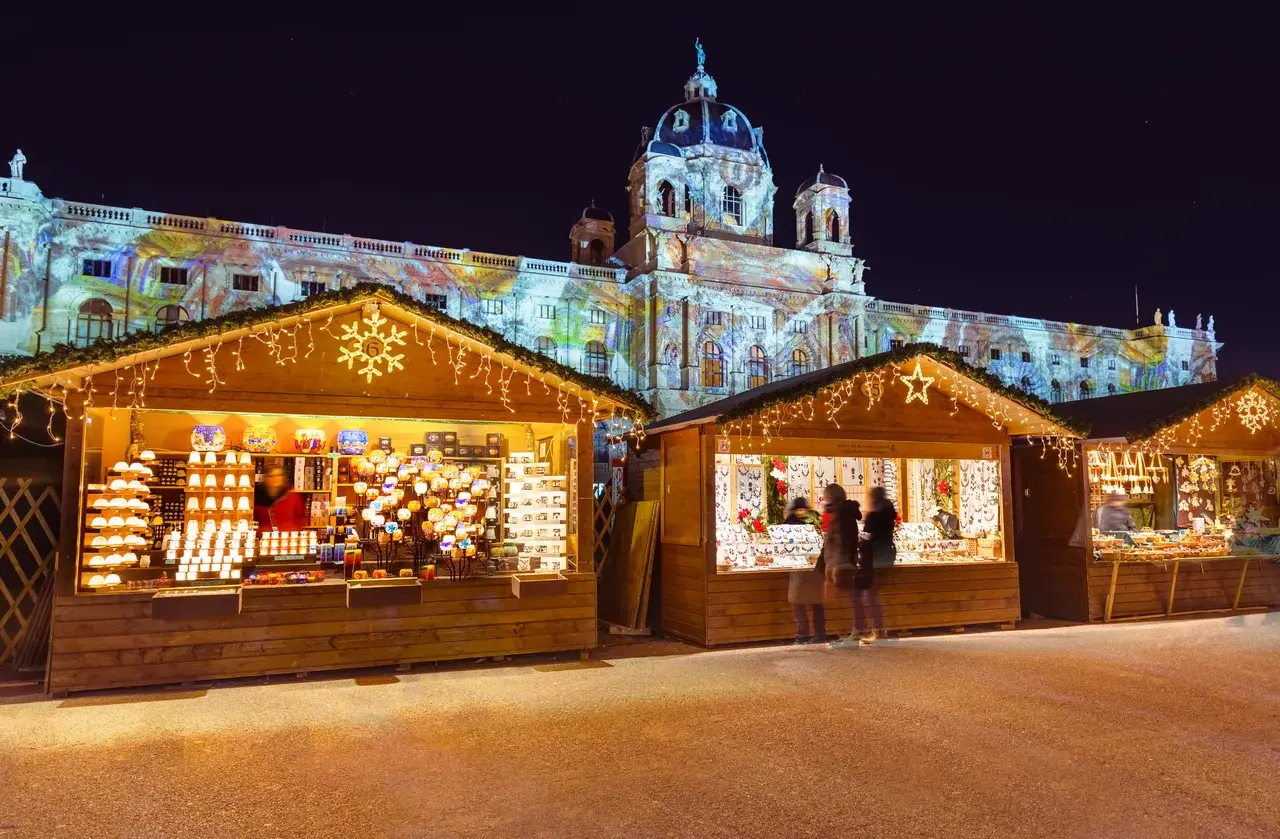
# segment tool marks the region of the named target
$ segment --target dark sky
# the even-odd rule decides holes
[[[1183,19],[1161,6],[1127,20],[1113,8],[1034,18],[916,9],[910,22],[823,11],[840,4],[807,3],[755,13],[748,4],[723,5],[735,22],[688,13],[689,4],[595,5],[521,18],[486,5],[487,17],[410,18],[347,5],[331,19],[313,6],[297,20],[334,26],[325,32],[247,12],[232,21],[199,5],[146,23],[80,20],[14,21],[0,34],[0,76],[5,84],[0,153],[21,145],[29,159],[27,174],[50,196],[496,252],[567,259],[569,226],[593,197],[625,226],[627,173],[642,125],[654,125],[694,68],[693,38],[701,35],[721,96],[763,127],[777,187],[777,243],[794,244],[792,201],[797,184],[822,164],[851,183],[855,253],[869,260],[868,291],[887,299],[1119,326],[1134,325],[1134,284],[1139,286],[1143,324],[1158,305],[1189,327],[1199,312],[1216,314],[1223,377],[1255,370],[1280,378],[1280,295],[1275,256],[1280,239],[1275,50],[1261,20],[1216,18],[1208,6]]]

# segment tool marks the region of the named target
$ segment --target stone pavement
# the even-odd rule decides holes
[[[392,674],[388,671],[191,690],[152,690],[0,704],[0,837],[485,837],[777,837],[1089,837],[1280,837],[1280,612],[1226,618],[921,637],[850,652],[777,646],[704,652],[669,643],[610,649],[595,661],[524,659],[510,665]]]

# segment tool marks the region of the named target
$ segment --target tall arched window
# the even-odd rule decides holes
[[[738,189],[731,185],[724,187],[722,199],[722,210],[725,223],[739,225],[743,225],[743,212],[742,195]]]
[[[86,301],[80,305],[76,321],[75,340],[78,345],[85,345],[101,339],[110,339],[114,337],[113,309],[107,301],[100,298],[93,298]]]
[[[749,350],[747,367],[748,387],[753,388],[766,384],[769,380],[769,366],[766,354],[761,346],[752,346]]]
[[[156,332],[172,324],[186,322],[190,320],[189,315],[185,308],[179,305],[166,305],[157,310],[154,327]]]
[[[1055,379],[1051,381],[1050,389],[1050,402],[1055,403],[1062,402],[1063,393],[1061,383]]]
[[[1090,382],[1086,381],[1082,381],[1079,386],[1079,399],[1087,399],[1091,397],[1092,393],[1092,388]]]
[[[791,354],[790,371],[791,376],[798,376],[809,372],[810,368],[810,362],[808,353],[803,349],[798,348],[793,350]]]
[[[554,358],[557,348],[556,342],[551,338],[547,336],[542,336],[536,339],[535,346],[535,350],[540,354],[545,356]]]
[[[838,215],[835,210],[828,210],[826,218],[826,224],[827,240],[835,242],[840,242],[840,220]]]
[[[659,207],[659,211],[663,216],[675,216],[675,193],[674,189],[670,183],[664,180],[659,183],[658,187]]]
[[[814,221],[812,212],[807,212],[804,221],[803,244],[808,244],[814,241]]]
[[[725,383],[725,376],[724,357],[720,346],[713,341],[708,340],[703,343],[701,365],[701,371],[702,387],[715,388],[723,387]]]
[[[686,183],[683,188],[683,199],[684,211],[686,215],[692,215],[692,197],[690,188]]]
[[[608,375],[608,356],[604,344],[598,341],[591,341],[586,344],[584,352],[584,372],[590,375],[603,377]]]
[[[591,265],[602,265],[604,261],[604,243],[599,239],[593,239],[590,243],[588,253],[588,260]]]

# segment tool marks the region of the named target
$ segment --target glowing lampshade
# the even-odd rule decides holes
[[[366,431],[357,429],[340,430],[337,436],[337,445],[341,454],[348,455],[363,455],[368,445],[368,435]]]
[[[420,480],[415,483],[413,488],[415,493],[419,495],[423,495],[427,493],[429,489],[429,484],[425,481]]]
[[[274,451],[278,442],[277,436],[274,428],[267,426],[249,426],[243,431],[242,444],[246,451],[254,453],[266,453]]]
[[[201,452],[216,452],[221,451],[226,447],[227,439],[223,427],[216,425],[196,425],[193,430],[190,439],[193,450]]]
[[[397,512],[397,518],[402,521],[407,520],[411,517],[412,513],[407,507],[401,507]]]
[[[381,514],[375,513],[370,520],[372,525],[376,527],[380,527],[384,525],[386,521],[385,517]]]
[[[363,481],[354,482],[353,489],[357,495],[364,495],[368,489],[368,484]]]
[[[294,433],[294,443],[296,451],[301,454],[317,454],[323,451],[327,442],[327,434],[323,429],[315,428],[301,428]]]

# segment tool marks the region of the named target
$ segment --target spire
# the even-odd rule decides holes
[[[691,76],[684,86],[686,101],[690,101],[696,98],[704,98],[714,101],[717,94],[717,86],[713,77],[705,71],[706,54],[699,37],[695,42],[697,65],[695,73]]]

